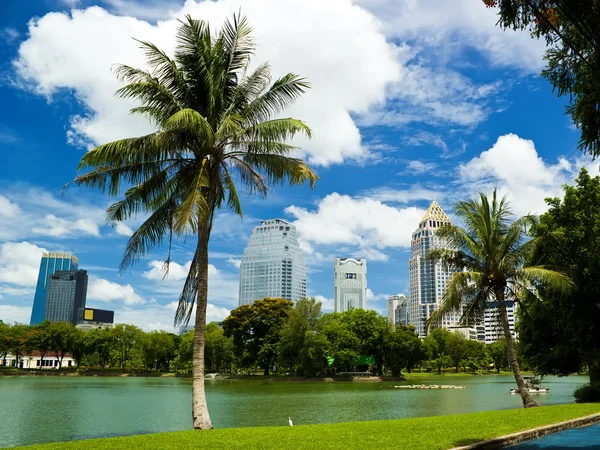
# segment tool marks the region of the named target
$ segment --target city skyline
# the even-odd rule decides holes
[[[461,2],[332,2],[307,1],[293,14],[286,0],[265,2],[247,0],[242,7],[260,42],[255,63],[270,62],[274,74],[292,72],[308,79],[312,86],[294,108],[286,112],[313,127],[313,139],[292,142],[320,176],[315,188],[272,185],[266,200],[248,196],[240,189],[243,219],[225,209],[216,213],[210,247],[209,320],[221,321],[239,303],[238,268],[250,231],[264,219],[280,217],[296,226],[300,244],[306,255],[308,294],[322,300],[326,311],[334,311],[330,264],[336,255],[365,257],[369,266],[368,306],[385,315],[387,298],[397,292],[409,293],[408,266],[410,235],[434,196],[450,215],[452,203],[498,187],[501,194],[508,194],[516,215],[546,212],[545,197],[560,196],[563,183],[571,183],[582,165],[594,176],[599,166],[577,150],[578,133],[546,81],[539,77],[544,44],[523,33],[498,30],[496,13],[476,0]],[[85,259],[89,276],[88,305],[115,310],[117,319],[151,329],[173,329],[174,306],[193,255],[194,237],[172,241],[170,274],[165,279],[162,266],[169,256],[167,243],[123,272],[118,271],[126,242],[144,217],[119,224],[106,223],[106,210],[112,199],[96,191],[63,186],[73,179],[82,156],[90,148],[115,139],[152,132],[152,124],[129,114],[130,102],[113,96],[120,84],[110,69],[116,62],[142,67],[142,56],[133,37],[155,43],[169,51],[175,40],[170,31],[185,14],[209,19],[213,28],[235,9],[227,1],[201,2],[175,0],[163,8],[120,8],[124,2],[79,0],[75,9],[63,0],[8,3],[0,20],[3,47],[2,70],[9,82],[0,85],[5,108],[0,114],[0,180],[0,320],[28,322],[42,252],[70,251]],[[327,25],[348,16],[348,30],[337,30]],[[109,28],[115,33],[97,45],[97,37]],[[37,125],[35,134],[28,128],[33,119]]]

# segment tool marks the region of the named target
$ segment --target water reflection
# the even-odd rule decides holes
[[[360,383],[280,382],[229,380],[215,380],[206,384],[208,402],[213,424],[217,427],[246,427],[250,426],[287,425],[288,416],[292,417],[295,425],[346,421],[375,420],[450,414],[520,407],[520,397],[508,393],[514,382],[511,376],[494,376],[478,377],[466,376],[419,380],[419,383],[465,385],[465,390],[393,390],[394,383]],[[1,377],[0,382],[0,396],[3,404],[13,406],[0,409],[0,446],[5,447],[35,443],[107,436],[191,429],[191,381],[186,379],[165,378],[37,377]],[[585,377],[570,377],[562,379],[550,378],[544,379],[544,386],[551,389],[550,394],[537,397],[542,404],[570,403],[574,389],[587,381]]]

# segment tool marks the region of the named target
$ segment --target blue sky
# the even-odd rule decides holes
[[[510,197],[516,214],[545,212],[544,197],[560,195],[562,184],[571,182],[582,165],[598,174],[597,165],[577,151],[578,132],[564,113],[564,102],[553,95],[549,84],[540,78],[544,45],[525,34],[495,28],[496,14],[479,0],[452,2],[444,0],[328,0],[244,0],[193,1],[59,0],[25,1],[5,0],[0,8],[0,155],[0,320],[26,322],[29,318],[41,252],[61,250],[75,253],[90,275],[89,306],[116,310],[117,321],[134,323],[147,329],[171,329],[174,306],[193,247],[192,241],[177,243],[169,278],[163,281],[160,266],[166,254],[159,249],[121,275],[117,269],[127,238],[142,218],[114,227],[105,225],[104,211],[112,199],[94,191],[70,188],[61,196],[61,187],[75,176],[78,162],[87,149],[110,140],[152,132],[150,124],[127,113],[132,104],[112,97],[119,85],[111,71],[112,63],[145,64],[131,36],[153,42],[171,53],[176,19],[188,14],[217,26],[241,6],[254,26],[258,47],[254,62],[270,61],[275,77],[291,71],[308,77],[314,87],[288,113],[307,122],[314,130],[314,140],[296,142],[321,177],[315,189],[274,187],[268,199],[244,198],[244,220],[224,210],[218,215],[210,250],[209,320],[221,320],[237,303],[239,261],[251,229],[262,219],[281,217],[296,223],[309,267],[308,293],[322,300],[326,309],[332,309],[332,264],[335,256],[368,258],[369,307],[384,313],[387,295],[408,292],[408,265],[411,234],[433,197],[451,215],[454,201],[496,188]]]

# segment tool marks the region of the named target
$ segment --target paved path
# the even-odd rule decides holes
[[[569,430],[546,436],[542,438],[528,441],[508,448],[515,450],[571,450],[575,449],[584,450],[600,450],[600,424]]]

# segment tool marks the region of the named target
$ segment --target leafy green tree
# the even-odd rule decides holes
[[[212,429],[204,392],[204,353],[208,280],[208,246],[215,213],[225,204],[237,214],[243,213],[235,182],[241,183],[248,193],[266,196],[270,183],[313,184],[317,178],[314,172],[299,159],[288,156],[294,148],[288,141],[298,134],[311,135],[310,129],[300,120],[276,117],[310,87],[306,81],[294,74],[288,74],[272,83],[268,64],[261,64],[249,73],[249,63],[255,47],[247,19],[238,15],[224,23],[219,33],[213,33],[206,22],[194,20],[189,16],[180,24],[177,34],[174,60],[151,43],[139,42],[151,69],[147,71],[124,65],[117,66],[116,74],[127,84],[116,93],[119,97],[136,99],[142,104],[131,111],[148,117],[159,131],[149,135],[125,139],[100,146],[87,153],[82,159],[79,170],[92,169],[74,179],[76,184],[108,190],[111,195],[119,195],[122,181],[128,188],[123,199],[108,208],[108,220],[118,222],[144,211],[149,217],[130,237],[120,269],[128,267],[152,248],[175,236],[190,234],[197,237],[196,250],[181,294],[175,323],[188,322],[196,304],[193,364],[193,429]]]
[[[458,373],[462,362],[468,358],[469,358],[469,350],[467,346],[467,340],[465,336],[461,333],[458,330],[448,336],[447,347],[448,355],[452,359],[452,364],[455,368],[457,373]]]
[[[321,304],[313,298],[309,299],[299,299],[289,312],[280,332],[279,360],[283,366],[288,368],[290,372],[297,373],[306,377],[314,376],[327,368],[326,351],[328,344],[326,337],[322,335]]]
[[[179,370],[180,366],[187,367],[192,360],[193,354],[194,330],[190,330],[181,336],[181,338],[178,349],[178,355],[176,361],[176,372]]]
[[[78,328],[73,327],[71,331],[71,347],[70,352],[76,365],[76,367],[80,367],[81,363],[87,352],[87,348],[85,336],[85,332]]]
[[[438,325],[447,313],[463,310],[462,321],[466,326],[481,318],[491,299],[498,302],[499,314],[505,337],[509,362],[525,407],[539,406],[526,388],[520,371],[510,330],[505,302],[507,298],[518,301],[524,292],[532,292],[535,286],[546,286],[556,291],[565,293],[572,290],[572,282],[565,274],[539,266],[523,267],[540,242],[537,238],[526,240],[526,227],[537,223],[536,217],[529,215],[510,223],[511,212],[505,197],[499,200],[495,189],[490,200],[484,193],[480,194],[480,199],[457,202],[456,213],[465,228],[454,225],[446,225],[438,230],[437,235],[448,242],[448,249],[433,249],[429,255],[433,261],[439,261],[457,271],[448,282],[441,306],[432,314],[430,325]]]
[[[86,350],[87,358],[92,359],[97,366],[104,368],[110,365],[111,359],[111,352],[113,348],[113,334],[109,328],[100,328],[87,331],[85,334],[84,341]]]
[[[386,349],[385,362],[386,366],[391,370],[393,376],[400,376],[403,368],[405,368],[410,372],[416,363],[422,360],[425,356],[423,349],[423,345],[421,340],[416,333],[414,327],[398,327],[393,329],[387,334],[385,348]]]
[[[544,37],[549,45],[545,55],[547,66],[541,75],[548,80],[559,97],[567,96],[570,103],[566,110],[581,131],[579,148],[595,157],[600,154],[600,111],[597,105],[600,104],[600,46],[600,5],[594,0],[483,0],[486,6],[499,6],[499,25],[504,28],[519,29],[529,29],[534,37]]]
[[[264,369],[264,374],[268,375],[278,355],[279,332],[293,305],[291,301],[280,298],[266,298],[262,300],[257,300],[251,305],[243,305],[231,311],[230,315],[223,321],[224,336],[233,338],[234,350],[237,357],[243,359],[243,363],[247,366],[258,364]]]
[[[59,370],[62,366],[63,360],[66,354],[72,351],[74,339],[74,327],[72,324],[65,322],[57,322],[48,324],[49,352],[56,358]]]
[[[360,340],[350,328],[350,323],[342,319],[342,313],[325,314],[322,319],[322,331],[326,338],[329,344],[328,356],[332,357],[334,362],[330,365],[334,372],[345,371],[349,371],[354,360],[361,355],[361,344]]]
[[[2,359],[2,366],[6,366],[6,359],[9,349],[9,345],[8,340],[10,327],[6,324],[5,324],[0,319],[0,356]]]
[[[122,324],[118,324],[109,330],[113,345],[118,354],[119,365],[121,370],[125,370],[126,365],[130,358],[130,353],[132,349],[136,344],[142,335],[142,331],[137,327],[133,325]]]
[[[207,372],[215,372],[219,373],[226,368],[230,368],[234,358],[233,349],[233,340],[225,336],[223,328],[222,328],[213,322],[208,324],[206,328],[205,361],[205,367]]]
[[[40,371],[44,366],[44,360],[45,356],[49,353],[50,349],[50,337],[49,330],[50,322],[44,321],[38,325],[34,326],[32,331],[32,335],[30,339],[30,345],[32,349],[37,350],[40,354]]]
[[[431,364],[437,369],[439,375],[440,374],[441,374],[443,369],[444,371],[451,363],[451,358],[450,356],[445,354],[446,353],[438,353],[435,358],[431,360]]]
[[[547,213],[541,216],[540,222],[532,231],[539,239],[549,235],[552,239],[543,239],[548,244],[538,246],[531,258],[531,264],[564,267],[575,281],[575,287],[571,292],[560,294],[540,288],[541,302],[534,298],[525,298],[518,322],[520,341],[520,349],[526,360],[538,371],[545,374],[566,375],[588,368],[591,383],[600,383],[600,288],[600,192],[600,177],[591,177],[586,170],[582,169],[573,186],[564,186],[565,193],[562,200],[557,198],[546,200],[550,207]]]
[[[15,324],[7,328],[9,329],[5,341],[5,345],[8,350],[8,352],[15,356],[16,368],[20,370],[20,362],[23,355],[26,354],[33,332],[30,326],[22,324]]]
[[[434,328],[436,329],[429,330],[428,334],[423,341],[424,346],[424,350],[428,359],[435,359],[439,353],[447,353],[449,345],[451,334],[448,330],[441,328]]]
[[[498,374],[502,368],[508,367],[507,352],[506,342],[502,339],[486,346],[486,350],[489,357],[493,362],[494,366]]]

